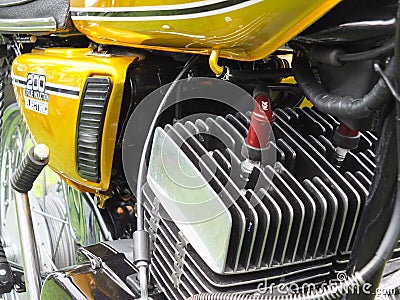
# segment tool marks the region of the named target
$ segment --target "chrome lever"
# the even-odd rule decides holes
[[[36,242],[33,229],[32,216],[30,206],[28,193],[31,189],[35,180],[49,161],[49,150],[47,146],[42,143],[31,148],[26,156],[11,179],[11,185],[13,189],[20,193],[20,198],[17,194],[16,201],[16,209],[19,226],[18,226],[20,237],[21,247],[24,265],[25,282],[30,299],[40,299],[41,283],[41,278],[38,252],[36,246]]]

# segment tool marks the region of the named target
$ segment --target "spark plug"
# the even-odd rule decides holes
[[[333,136],[333,143],[335,147],[335,151],[332,159],[332,163],[338,168],[340,168],[348,152],[353,149],[357,148],[360,140],[360,133],[358,130],[354,130],[350,128],[342,122],[336,129]]]

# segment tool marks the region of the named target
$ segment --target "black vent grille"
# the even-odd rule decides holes
[[[375,165],[374,149],[377,139],[371,132],[362,135],[359,147],[348,155],[340,173],[329,162],[334,150],[331,142],[334,130],[340,124],[333,118],[310,108],[275,110],[276,121],[273,127],[276,144],[272,145],[277,153],[277,162],[274,167],[255,168],[243,194],[237,194],[234,188],[227,189],[238,205],[234,209],[240,210],[245,217],[246,227],[257,216],[260,221],[258,227],[246,233],[241,244],[229,243],[227,267],[223,275],[214,273],[184,239],[174,223],[159,217],[167,214],[147,183],[144,188],[146,226],[151,236],[153,245],[152,264],[152,274],[170,299],[182,299],[203,291],[219,291],[223,292],[242,291],[256,291],[267,279],[268,283],[297,282],[319,283],[336,277],[334,273],[345,269],[359,219],[367,197]],[[215,173],[213,180],[229,187],[228,181],[238,182],[237,171],[242,158],[240,150],[249,126],[249,116],[239,114],[191,122],[165,127],[166,133],[174,140],[178,135],[188,142],[181,148],[190,158],[193,151],[203,158],[208,155],[212,158],[203,160]],[[218,136],[221,141],[225,141],[226,146],[210,137]],[[221,192],[216,184],[213,188],[217,193]],[[272,182],[268,182],[270,177],[273,173]],[[233,223],[232,234],[236,231]],[[200,163],[192,161],[198,167]]]
[[[97,183],[100,179],[100,159],[101,143],[104,120],[110,89],[110,80],[107,78],[102,78],[92,77],[87,79],[85,85],[81,99],[78,118],[76,146],[77,166],[79,175],[83,178]]]

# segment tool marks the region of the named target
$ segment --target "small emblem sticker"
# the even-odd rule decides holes
[[[48,115],[48,102],[41,101],[33,99],[27,98],[25,100],[25,107],[29,110],[33,111],[46,115]]]
[[[31,98],[43,101],[49,101],[49,95],[46,91],[46,76],[41,74],[29,73],[27,78],[26,87],[24,91],[25,96]]]
[[[41,114],[48,115],[48,102],[50,98],[49,94],[46,91],[46,76],[41,74],[29,73],[27,77],[26,86],[24,90],[25,100],[25,107],[29,110],[37,112]]]

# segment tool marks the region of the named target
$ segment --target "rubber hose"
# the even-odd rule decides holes
[[[319,83],[317,81],[311,69],[310,68],[308,60],[304,57],[295,57],[293,64],[295,78],[305,95],[313,104],[317,109],[325,113],[335,115],[333,116],[349,119],[359,119],[367,117],[380,108],[392,98],[392,94],[386,85],[383,79],[380,79],[371,90],[368,94],[361,98],[356,98],[349,96],[340,96],[328,93],[324,87]],[[385,75],[391,80],[393,80],[395,76],[395,64],[393,58],[385,69]]]
[[[394,39],[390,41],[390,42],[378,48],[372,49],[367,51],[356,53],[349,53],[339,54],[338,56],[338,60],[342,62],[352,62],[356,61],[369,60],[381,55],[382,55],[394,49],[395,45]]]
[[[264,79],[268,79],[283,78],[293,76],[293,70],[290,68],[282,68],[282,69],[260,70],[237,70],[231,69],[230,72],[232,79],[237,80],[249,80]]]

